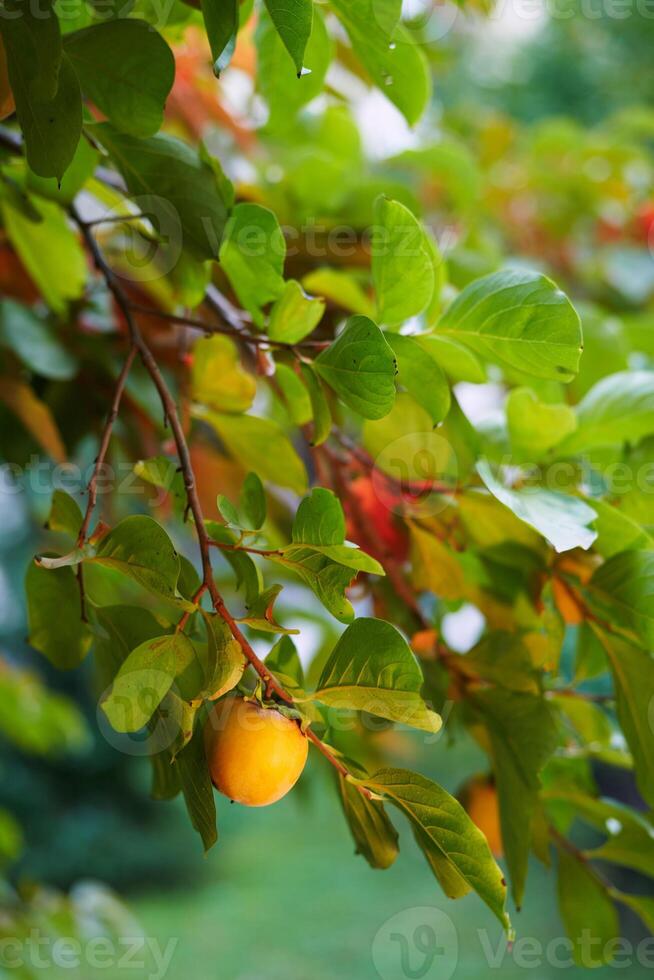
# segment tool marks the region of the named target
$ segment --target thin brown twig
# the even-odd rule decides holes
[[[86,490],[87,496],[87,506],[81,527],[78,536],[77,546],[82,547],[86,540],[92,516],[97,499],[98,481],[101,469],[105,461],[110,442],[114,424],[117,419],[123,395],[133,361],[136,354],[136,348],[132,343],[118,378],[110,411],[103,430],[99,450],[95,462],[93,471]]]
[[[273,340],[266,336],[253,334],[232,326],[208,322],[184,315],[175,314],[155,308],[129,301],[130,307],[133,313],[150,316],[174,324],[201,331],[207,334],[220,334],[259,347],[267,347],[286,350],[294,353],[297,348],[322,349],[330,345],[331,341],[314,341],[308,340],[293,344],[288,342]]]

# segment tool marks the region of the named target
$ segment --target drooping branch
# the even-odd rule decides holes
[[[170,425],[184,481],[188,506],[193,518],[198,539],[202,566],[202,591],[208,591],[217,614],[223,619],[247,660],[265,684],[268,691],[275,694],[280,700],[292,706],[294,699],[278,682],[258,656],[228,609],[214,579],[210,553],[211,541],[206,529],[188,446],[175,401],[154,357],[136,322],[132,306],[114,271],[107,262],[90,228],[85,224],[75,206],[71,205],[69,213],[79,229],[85,244],[98,270],[124,316],[128,328],[132,352],[137,352],[159,395],[167,421]],[[343,775],[348,775],[347,769],[309,727],[306,735],[335,768]],[[364,796],[370,796],[370,792],[364,787],[358,787]]]

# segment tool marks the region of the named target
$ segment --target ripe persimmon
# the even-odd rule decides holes
[[[234,801],[253,807],[263,806],[276,802],[288,793],[299,779],[307,760],[308,741],[297,722],[286,717],[277,710],[263,707],[242,697],[230,696],[216,703],[208,716],[204,730],[206,754],[213,784],[224,795]]]
[[[497,858],[503,857],[503,846],[501,832],[497,791],[493,780],[487,776],[481,775],[472,778],[465,784],[460,793],[461,801],[471,819],[482,832],[486,838],[493,855]]]

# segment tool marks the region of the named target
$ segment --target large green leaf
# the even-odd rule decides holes
[[[201,0],[201,7],[207,35],[212,52],[214,72],[217,76],[230,62],[236,43],[237,34],[239,26],[239,0]]]
[[[377,297],[378,315],[380,322],[389,326],[398,326],[411,317],[423,312],[431,300],[435,285],[433,263],[426,234],[421,225],[409,209],[399,202],[380,196],[375,205],[374,218],[375,224],[371,247],[373,280]]]
[[[379,4],[372,0],[332,0],[331,5],[347,31],[353,48],[372,79],[384,95],[394,103],[411,125],[417,122],[428,104],[431,93],[430,73],[424,53],[421,48],[402,26],[398,25],[391,34],[391,26],[384,14],[389,6]]]
[[[255,323],[263,327],[262,307],[278,298],[284,290],[283,274],[286,246],[282,230],[273,212],[257,204],[243,203],[234,208],[225,229],[225,235],[220,250],[220,261],[242,305],[251,313]]]
[[[546,379],[569,381],[577,373],[582,347],[582,336],[579,316],[565,294],[546,276],[525,270],[504,270],[477,280],[465,288],[444,314],[439,325],[439,332],[465,343],[489,360],[505,364],[512,369]]]
[[[621,371],[604,378],[594,385],[577,407],[577,428],[558,449],[560,453],[575,453],[599,447],[625,443],[637,444],[643,437],[654,433],[654,371]]]
[[[612,900],[604,886],[596,878],[585,864],[575,856],[562,849],[559,853],[558,884],[559,907],[564,926],[572,943],[574,960],[580,967],[594,968],[611,961],[611,955],[606,953],[620,933],[618,915]],[[594,941],[590,944],[584,942],[584,936],[590,936]]]
[[[364,780],[367,787],[389,799],[408,817],[415,831],[417,842],[442,855],[440,881],[463,882],[477,892],[507,930],[511,927],[505,910],[506,890],[502,873],[493,858],[485,838],[468,816],[462,806],[439,785],[418,774],[400,769],[385,769]],[[460,895],[465,890],[459,885],[456,891],[451,890],[451,894]],[[450,873],[447,879],[445,869]]]
[[[393,352],[376,324],[368,318],[360,315],[350,318],[341,334],[314,362],[317,371],[347,405],[366,419],[379,419],[388,414],[393,406],[395,398],[395,384],[396,364]]]
[[[633,756],[638,786],[642,797],[654,807],[654,740],[651,727],[654,692],[654,660],[650,654],[591,623],[592,628],[602,644],[610,663],[616,691],[618,720]]]
[[[308,478],[304,464],[283,429],[272,420],[248,415],[228,415],[198,407],[195,414],[213,427],[229,452],[249,470],[255,471],[262,479],[290,489],[301,495],[306,489]]]
[[[134,515],[123,520],[101,540],[94,555],[85,560],[91,563],[97,563],[117,570],[133,579],[148,590],[169,599],[185,604],[184,600],[177,598],[177,587],[180,571],[180,559],[166,531],[154,520],[148,516]]]
[[[75,575],[71,568],[65,567],[54,570],[49,570],[32,563],[27,571],[26,582],[27,610],[30,644],[42,653],[59,669],[70,669],[78,666],[90,649],[92,637],[87,625],[81,620],[80,594]]]
[[[28,164],[39,177],[61,179],[73,158],[80,138],[82,123],[82,100],[77,76],[67,56],[63,54],[58,18],[49,1],[39,7],[21,0],[5,0],[4,14],[0,19],[0,28],[7,56],[9,78],[16,104],[16,110],[24,137]]]
[[[113,728],[119,732],[137,732],[147,724],[169,690],[180,667],[193,659],[193,648],[188,638],[182,632],[149,639],[132,651],[123,663],[115,678],[110,692],[101,705]]]
[[[382,620],[362,617],[354,621],[343,633],[324,667],[317,685],[316,697],[325,704],[366,712],[433,733],[439,731],[442,723],[440,717],[428,708],[421,695],[423,679],[419,665],[405,640],[395,627]]]
[[[596,518],[596,512],[581,499],[541,487],[528,487],[523,490],[513,490],[503,485],[495,476],[487,460],[480,460],[477,465],[479,475],[493,496],[512,511],[522,521],[534,528],[550,542],[557,552],[563,552],[579,547],[587,550],[598,535],[590,526]]]
[[[434,425],[442,421],[449,412],[451,401],[450,389],[445,375],[435,359],[412,337],[395,334],[386,334],[386,338],[396,357],[398,368],[398,381],[429,414]]]
[[[292,58],[298,75],[302,72],[304,53],[311,33],[313,16],[313,0],[265,0],[266,6],[277,31],[285,46]]]
[[[291,545],[271,557],[272,561],[285,567],[299,576],[314,592],[329,612],[342,623],[350,623],[354,617],[354,609],[344,594],[356,573],[348,566],[333,560],[314,547],[298,545]],[[353,553],[359,555],[364,554],[353,548]]]
[[[558,736],[551,710],[542,697],[529,693],[508,691],[497,688],[477,692],[474,697],[474,702],[489,733],[494,769],[498,791],[502,837],[516,905],[520,907],[524,893],[531,837],[531,825],[540,784],[539,773],[557,746]]]
[[[202,154],[175,137],[161,134],[143,140],[120,132],[107,122],[94,126],[94,131],[111,156],[124,179],[131,195],[137,197],[140,210],[155,216],[165,235],[176,233],[178,240],[167,243],[169,249],[186,250],[198,260],[217,258],[231,203],[231,188]]]
[[[63,46],[75,70],[83,91],[122,133],[140,137],[153,136],[161,127],[165,103],[174,81],[175,63],[172,51],[157,31],[145,21],[134,19],[117,19],[94,25],[66,36]]]
[[[594,603],[605,611],[610,621],[618,624],[636,633],[649,648],[654,644],[654,603],[651,599],[654,595],[654,550],[628,550],[615,554],[595,571],[588,586],[588,593]]]
[[[342,806],[356,846],[356,852],[364,857],[370,866],[376,869],[386,869],[393,864],[399,852],[398,836],[388,816],[382,803],[376,800],[370,800],[365,796],[351,783],[339,775],[338,779]]]

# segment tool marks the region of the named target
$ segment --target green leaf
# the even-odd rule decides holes
[[[57,15],[48,2],[38,9],[23,0],[5,0],[5,15],[0,20],[0,29],[6,50],[9,79],[15,99],[17,115],[25,140],[26,154],[29,165],[38,176],[60,180],[73,158],[80,138],[82,125],[82,103],[80,89],[76,74],[67,56],[62,53],[61,35]]]
[[[199,340],[194,346],[191,382],[191,398],[219,411],[240,413],[248,410],[253,403],[256,393],[256,382],[254,377],[242,368],[238,350],[233,341],[225,336],[215,335],[209,338]]]
[[[364,784],[370,789],[387,797],[402,811],[412,824],[419,844],[427,843],[429,847],[442,856],[442,866],[448,869],[450,881],[464,882],[474,889],[508,931],[511,926],[505,908],[506,891],[502,873],[493,858],[485,838],[468,816],[462,806],[439,785],[418,774],[400,769],[385,769],[365,779]]]
[[[249,522],[249,529],[258,530],[262,527],[266,519],[267,507],[265,492],[260,478],[256,473],[252,472],[246,475],[241,492],[240,507]]]
[[[331,434],[332,420],[330,408],[322,385],[313,367],[307,364],[301,364],[301,373],[311,401],[313,420],[313,435],[310,444],[315,447],[322,445]]]
[[[174,82],[175,63],[172,51],[157,31],[142,19],[116,19],[97,24],[65,36],[64,49],[72,64],[84,92],[122,133],[139,137],[153,136],[162,125],[165,103]]]
[[[325,308],[325,301],[320,298],[313,298],[307,295],[300,284],[294,280],[290,280],[285,284],[284,291],[272,308],[267,329],[268,336],[273,340],[288,343],[297,343],[309,335],[314,329],[322,318]]]
[[[352,275],[341,270],[327,267],[321,267],[305,275],[302,280],[302,286],[312,294],[319,294],[340,308],[348,312],[362,314],[373,318],[375,313],[375,307],[357,281]]]
[[[588,595],[602,609],[606,611],[612,623],[617,623],[636,633],[650,649],[654,641],[654,606],[652,602],[654,591],[654,550],[630,550],[615,554],[596,570],[588,585]]]
[[[194,414],[213,427],[230,454],[246,468],[257,472],[261,479],[271,482],[278,486],[286,487],[299,494],[306,491],[308,479],[305,467],[289,439],[280,426],[271,420],[248,415],[240,416],[218,413],[199,407]]]
[[[191,823],[202,839],[205,853],[215,844],[218,838],[216,822],[216,812],[215,801],[205,754],[202,731],[198,728],[189,744],[180,752],[176,759],[175,764]]]
[[[486,379],[485,369],[475,353],[463,345],[447,337],[436,334],[423,334],[416,337],[416,341],[439,365],[450,379],[454,382],[464,381],[472,383],[484,383]]]
[[[503,270],[480,279],[467,286],[444,314],[439,324],[440,332],[468,345],[488,360],[506,364],[509,368],[538,377],[567,382],[577,373],[582,347],[581,327],[578,315],[568,299],[551,280],[540,274],[523,270]]]
[[[577,407],[577,429],[559,448],[559,454],[570,454],[589,450],[598,447],[626,443],[637,444],[643,437],[654,433],[654,371],[624,371],[605,377],[592,387]]]
[[[211,161],[185,143],[169,135],[161,134],[145,139],[140,139],[121,133],[107,122],[93,126],[93,131],[110,155],[124,179],[131,195],[138,198],[139,207],[143,213],[152,212],[165,235],[174,239],[166,244],[178,260],[181,247],[199,261],[217,258],[231,203],[230,188],[224,178],[220,179]]]
[[[129,576],[149,591],[186,606],[189,604],[177,597],[177,584],[180,572],[180,560],[166,531],[152,518],[139,515],[134,515],[124,519],[105,537],[101,540],[93,557],[85,560],[91,563],[96,563],[109,567]]]
[[[411,125],[417,122],[428,104],[431,94],[431,81],[427,62],[421,47],[415,43],[415,39],[399,24],[390,37],[388,19],[382,15],[385,9],[373,0],[332,0],[331,5],[347,32],[354,50],[374,82],[388,99],[395,104]]]
[[[259,593],[253,600],[248,611],[248,615],[238,620],[254,629],[269,633],[290,634],[299,634],[299,629],[288,629],[280,625],[275,619],[274,605],[284,586],[277,584]]]
[[[484,483],[493,496],[512,511],[519,519],[534,528],[547,539],[557,552],[564,552],[577,547],[588,549],[597,536],[597,532],[590,528],[596,517],[595,511],[583,501],[565,494],[540,487],[528,487],[523,490],[513,490],[500,483],[493,474],[489,462],[482,459],[477,464],[477,470]]]
[[[488,730],[499,799],[501,832],[516,905],[520,907],[524,893],[531,837],[531,825],[540,786],[539,773],[558,745],[558,735],[550,708],[541,696],[495,689],[478,691],[473,699]]]
[[[442,421],[449,412],[451,401],[450,389],[445,376],[435,359],[429,355],[414,338],[397,334],[386,334],[386,339],[396,356],[398,368],[398,381],[429,414],[434,425]]]
[[[235,206],[225,229],[224,239],[220,248],[220,262],[242,306],[250,312],[256,325],[262,328],[264,323],[262,308],[280,296],[284,290],[283,270],[286,253],[286,242],[276,216],[268,209],[256,204],[243,203]]]
[[[50,511],[47,523],[47,527],[52,531],[64,533],[76,540],[83,520],[83,516],[79,506],[72,496],[56,488],[53,493]]]
[[[214,72],[217,76],[228,66],[235,48],[239,24],[239,0],[201,0],[201,7],[207,36],[212,52]]]
[[[313,10],[313,0],[264,0],[266,6],[277,31],[292,58],[298,75],[302,73],[304,53],[312,30]]]
[[[1,206],[3,221],[7,235],[25,267],[41,292],[46,303],[56,313],[63,313],[70,301],[82,297],[87,277],[87,265],[84,251],[77,237],[68,223],[65,214],[59,206],[47,201],[34,199],[32,203],[42,218],[35,223],[4,201]]]
[[[289,636],[282,636],[271,650],[265,660],[266,667],[275,675],[280,674],[292,680],[298,687],[303,688],[305,683],[303,667],[294,643]]]
[[[42,317],[37,316],[30,308],[8,299],[0,304],[0,345],[10,348],[30,370],[43,377],[58,380],[67,380],[75,376],[78,369],[78,361],[64,346],[44,322]]]
[[[247,665],[243,651],[240,645],[233,637],[222,616],[203,613],[207,634],[207,643],[206,660],[202,650],[200,658],[204,673],[203,686],[194,696],[205,696],[211,700],[215,700],[232,690],[240,681]]]
[[[310,422],[313,417],[313,411],[309,393],[300,375],[285,363],[277,363],[275,370],[275,380],[290,418],[294,424],[301,426]]]
[[[329,490],[316,487],[301,502],[294,520],[292,532],[292,539],[294,543],[301,543],[315,545],[342,545],[345,540],[345,519],[341,504],[337,497]]]
[[[440,717],[428,709],[421,696],[423,677],[417,662],[407,643],[397,629],[388,623],[377,619],[359,618],[345,630],[324,667],[314,696],[326,704],[370,713],[432,733],[438,732],[442,724]]]
[[[604,951],[611,948],[611,942],[620,935],[619,921],[616,909],[604,886],[596,879],[584,863],[561,848],[559,852],[558,883],[559,908],[564,926],[573,946],[573,956],[577,965],[584,968],[593,968],[611,962],[611,957],[606,955]],[[583,943],[583,936],[592,936],[593,944]]]
[[[375,203],[374,219],[375,223],[371,247],[373,280],[377,297],[378,315],[380,322],[390,326],[397,326],[426,309],[434,292],[435,282],[432,258],[426,234],[421,225],[409,209],[399,202],[381,196]]]
[[[338,779],[341,800],[345,816],[354,840],[357,854],[361,854],[372,868],[385,870],[393,864],[399,852],[398,837],[382,803],[376,800],[370,800],[365,796],[351,783],[339,775]]]
[[[650,806],[654,806],[654,741],[651,728],[652,700],[654,692],[654,660],[650,654],[591,623],[593,630],[599,639],[608,657],[615,684],[618,720],[634,759],[637,783],[640,793]]]
[[[78,666],[89,651],[92,639],[89,629],[81,620],[80,593],[74,572],[68,567],[52,570],[48,570],[31,563],[26,578],[27,613],[29,628],[29,643],[48,658],[57,668],[67,670]]]
[[[506,411],[509,433],[513,450],[523,458],[532,460],[547,452],[559,443],[576,428],[577,422],[573,409],[565,404],[550,404],[540,401],[535,393],[527,387],[521,387],[510,391],[506,404]]]
[[[257,86],[268,106],[269,111],[268,128],[275,131],[288,129],[293,126],[297,114],[301,107],[322,94],[326,74],[332,59],[334,45],[326,26],[319,6],[315,6],[311,33],[304,55],[304,66],[311,72],[297,79],[295,65],[265,8],[261,10],[255,33],[255,40],[257,51]]]
[[[329,612],[342,623],[350,623],[354,617],[354,609],[345,596],[345,592],[355,575],[351,567],[334,561],[313,546],[292,545],[271,556],[270,560],[287,568],[299,576],[314,592]],[[352,549],[354,554],[362,555],[357,549]]]
[[[245,595],[245,603],[248,607],[252,606],[263,589],[263,579],[259,568],[254,562],[250,555],[242,551],[232,549],[221,551],[222,555],[232,568],[236,576],[236,589],[244,587]],[[232,530],[214,521],[205,521],[205,526],[211,539],[218,542],[233,545],[237,543],[237,537]]]
[[[134,465],[134,472],[142,480],[172,496],[176,504],[180,507],[186,507],[186,493],[183,476],[178,467],[172,460],[164,456],[159,456],[144,460],[139,460]]]
[[[114,680],[110,693],[101,705],[113,728],[119,732],[136,732],[145,726],[171,687],[181,664],[193,659],[193,646],[183,632],[149,639],[132,651],[122,665]]]
[[[649,549],[654,549],[654,539],[638,524],[630,517],[620,511],[617,507],[603,500],[593,498],[588,501],[596,512],[597,516],[595,527],[597,531],[597,538],[594,545],[595,550],[604,558],[609,558],[621,551]]]
[[[314,363],[316,371],[334,390],[346,405],[367,419],[378,419],[388,415],[395,401],[395,384],[396,362],[392,351],[382,333],[373,321],[363,316],[354,316],[348,320],[344,330],[330,346],[318,356]]]

